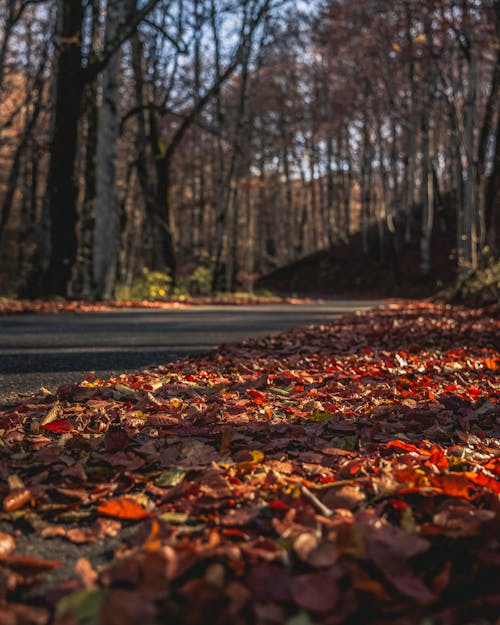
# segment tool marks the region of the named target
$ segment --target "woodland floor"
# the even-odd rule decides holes
[[[470,310],[416,302],[345,317],[317,327],[289,331],[271,338],[250,340],[214,351],[202,358],[186,358],[153,371],[103,380],[93,379],[28,398],[16,406],[0,409],[0,495],[3,507],[0,517],[0,624],[125,625],[139,623],[289,625],[383,623],[417,625],[494,624],[500,611],[499,573],[500,326],[498,309]]]

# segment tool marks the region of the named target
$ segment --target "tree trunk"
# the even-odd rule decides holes
[[[377,121],[377,132],[378,154],[380,189],[379,208],[377,218],[379,241],[379,258],[380,262],[385,262],[385,238],[386,224],[389,220],[388,201],[388,176],[385,168],[384,149],[382,131],[382,123],[380,115]]]
[[[476,53],[471,52],[468,62],[468,92],[465,104],[464,126],[465,130],[464,137],[467,175],[465,180],[464,197],[464,233],[466,245],[465,256],[466,268],[477,268],[478,263],[477,208],[476,202],[477,198],[476,187],[477,176],[475,159],[474,138],[478,73]]]
[[[479,138],[477,154],[477,170],[476,187],[477,197],[476,201],[478,206],[480,231],[479,236],[481,248],[487,242],[488,230],[486,201],[488,192],[486,182],[486,158],[490,139],[494,133],[494,126],[495,108],[500,114],[500,107],[498,103],[500,92],[500,46],[497,53],[484,114],[483,121]]]
[[[97,299],[109,299],[113,296],[116,274],[119,245],[118,204],[116,181],[117,147],[120,125],[118,110],[118,102],[121,56],[119,49],[111,58],[102,75],[102,100],[99,112],[97,150],[97,169],[93,260],[93,272],[94,294]],[[107,6],[104,49],[108,49],[116,38],[124,17],[125,3],[121,0],[108,0]]]
[[[153,256],[152,269],[158,271],[169,273],[174,286],[176,281],[176,261],[174,249],[175,225],[173,219],[171,200],[171,175],[172,155],[164,144],[159,126],[156,111],[150,110],[150,139],[152,154],[154,159],[156,176],[150,227],[152,228],[153,240]]]
[[[345,139],[346,153],[347,173],[343,172],[344,188],[344,239],[346,242],[349,240],[351,231],[351,199],[352,195],[353,173],[352,153],[351,146],[351,138],[349,126],[346,126],[345,131],[346,134]]]
[[[420,254],[420,276],[427,279],[431,272],[431,240],[434,218],[434,188],[432,172],[433,162],[433,152],[434,138],[432,124],[432,113],[434,97],[434,70],[432,64],[434,62],[431,58],[427,58],[427,66],[424,74],[425,90],[421,129],[422,133],[422,170],[421,193],[422,212],[421,221]],[[431,16],[426,14],[424,22],[424,28],[429,46],[432,46]]]
[[[405,217],[404,240],[407,245],[411,242],[412,231],[413,211],[415,195],[415,174],[417,158],[417,144],[416,140],[417,130],[416,112],[418,105],[418,92],[415,82],[415,69],[412,28],[413,16],[411,10],[411,3],[406,4],[406,41],[408,48],[408,52],[410,59],[408,66],[409,94],[407,98],[406,140],[405,169],[404,167],[406,184],[404,201]]]
[[[363,118],[363,126],[362,135],[363,143],[362,147],[361,180],[361,231],[363,252],[366,256],[368,252],[368,234],[371,190],[370,185],[372,163],[371,162],[372,158],[370,144],[370,135],[367,110]],[[366,100],[366,105],[368,104]]]
[[[428,99],[424,106],[424,110],[422,118],[422,173],[421,192],[422,212],[420,248],[421,257],[420,262],[420,275],[424,278],[429,277],[431,270],[431,237],[433,225],[434,215],[433,179],[432,174],[432,143],[433,139],[430,125],[431,123],[431,96],[429,95]]]
[[[333,139],[330,133],[326,139],[327,157],[327,192],[326,196],[327,232],[328,248],[333,248],[335,240],[335,226],[334,203],[334,182],[333,159]]]
[[[137,32],[131,40],[131,62],[134,75],[135,103],[138,111],[137,118],[137,130],[134,143],[136,154],[137,177],[142,197],[144,210],[144,235],[142,245],[143,265],[153,268],[154,260],[153,248],[154,242],[153,224],[154,220],[154,186],[150,169],[148,165],[149,147],[146,112],[147,102],[146,90],[144,82],[144,50],[140,36]]]
[[[59,48],[55,71],[55,95],[52,139],[45,201],[47,205],[47,214],[49,222],[49,251],[48,265],[43,275],[42,292],[46,295],[56,295],[65,297],[68,293],[77,251],[77,202],[78,184],[75,164],[77,153],[77,133],[81,112],[83,88],[81,38],[84,9],[80,1],[72,0],[59,0],[59,26],[56,41]]]
[[[96,186],[96,162],[98,131],[98,82],[95,78],[84,87],[84,115],[86,123],[85,154],[83,179],[84,185],[83,198],[79,223],[78,242],[78,252],[72,287],[73,295],[84,298],[90,298],[92,289],[92,268]],[[100,13],[98,0],[92,0],[91,5],[92,14],[91,23],[89,60],[92,64],[98,59],[99,22]]]

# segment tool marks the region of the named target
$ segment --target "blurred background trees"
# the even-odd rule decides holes
[[[169,275],[169,286],[182,285],[195,293],[253,288],[256,278],[323,250],[331,255],[350,246],[357,261],[385,263],[391,285],[404,283],[401,262],[407,250],[419,250],[413,279],[432,282],[445,248],[447,263],[460,273],[477,267],[486,248],[494,255],[499,233],[500,185],[500,0],[319,0],[307,4],[296,0],[0,0],[0,293],[106,299],[125,292],[146,274]]]

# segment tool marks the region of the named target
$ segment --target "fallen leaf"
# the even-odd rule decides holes
[[[42,428],[47,431],[54,433],[66,433],[71,431],[75,428],[69,421],[65,420],[55,420],[48,423],[42,424]]]
[[[320,614],[332,611],[336,606],[340,597],[340,591],[335,581],[326,572],[300,575],[292,578],[291,583],[291,592],[292,598],[298,607],[316,614]]]
[[[18,510],[22,508],[27,504],[33,502],[33,497],[31,491],[27,489],[21,489],[23,490],[14,491],[10,493],[4,498],[3,503],[3,508],[5,512],[10,512]]]
[[[14,538],[10,535],[2,532],[0,532],[0,558],[8,556],[14,551],[16,546]]]
[[[59,600],[56,607],[55,614],[58,619],[72,615],[77,617],[79,625],[96,625],[101,622],[100,618],[101,608],[104,601],[109,591],[95,588],[83,588],[75,591]]]
[[[145,508],[132,498],[124,496],[104,502],[98,506],[98,513],[108,516],[126,520],[138,520],[150,517],[150,514]]]

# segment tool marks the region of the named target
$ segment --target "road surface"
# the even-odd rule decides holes
[[[126,372],[161,364],[189,354],[204,352],[218,345],[277,332],[290,328],[319,323],[345,313],[370,308],[380,303],[372,301],[338,300],[325,303],[286,304],[253,306],[200,306],[184,309],[161,310],[149,309],[122,309],[101,313],[24,314],[0,317],[0,403],[12,403],[21,394],[33,392],[43,386],[52,390],[65,383],[79,381],[91,372],[102,378],[117,372]]]

